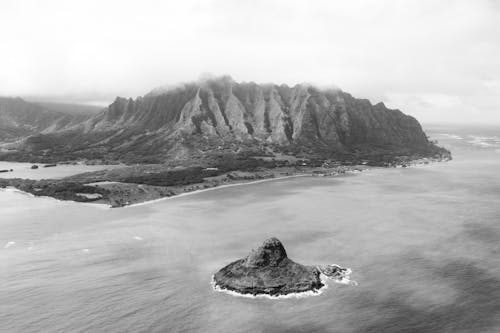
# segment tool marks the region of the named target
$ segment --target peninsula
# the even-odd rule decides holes
[[[371,167],[385,167],[408,166],[416,162],[426,163],[451,159],[450,152],[429,140],[417,120],[397,110],[389,109],[382,103],[372,105],[368,100],[355,98],[340,89],[320,89],[308,84],[298,84],[293,86],[247,82],[239,83],[226,76],[189,83],[166,89],[156,89],[137,99],[119,97],[107,107],[99,111],[73,107],[70,113],[65,107],[27,102],[19,98],[0,98],[0,160],[48,164],[64,163],[119,164],[123,166],[104,171],[90,172],[61,179],[32,180],[26,179],[0,179],[0,187],[11,186],[38,196],[51,196],[57,199],[104,203],[118,207],[223,185],[259,180],[302,175],[335,175]]]

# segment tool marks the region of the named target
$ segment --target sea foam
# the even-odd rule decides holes
[[[5,250],[6,249],[16,244],[16,242],[14,241],[11,241],[7,242],[4,246]]]
[[[253,294],[244,294],[223,288],[217,285],[215,280],[213,275],[210,283],[214,291],[221,292],[233,296],[246,298],[259,299],[281,300],[286,299],[296,299],[320,295],[323,291],[327,289],[328,287],[326,280],[321,280],[323,285],[320,289],[307,291],[304,292],[292,293],[284,295],[279,295],[275,296],[266,294],[251,295]]]

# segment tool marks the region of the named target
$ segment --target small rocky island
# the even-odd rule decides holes
[[[343,278],[349,270],[335,265],[319,267],[302,265],[295,262],[288,258],[285,249],[282,244],[278,239],[274,237],[266,240],[257,250],[252,250],[248,256],[244,258],[231,263],[217,272],[214,276],[214,285],[216,289],[233,291],[241,294],[252,295],[265,295],[276,296],[307,292],[311,291],[316,292],[324,286],[324,285],[319,275],[324,274],[328,277]]]

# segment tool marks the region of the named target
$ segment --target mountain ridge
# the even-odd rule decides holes
[[[30,102],[18,97],[0,97],[0,141],[15,141],[31,135],[43,133],[50,133],[58,130],[62,130],[82,122],[91,117],[91,112],[84,109],[84,107],[70,104],[46,103]],[[64,111],[70,109],[72,111]]]
[[[396,152],[430,154],[438,152],[437,147],[430,142],[416,119],[397,110],[389,109],[382,103],[372,105],[367,99],[357,99],[339,89],[320,89],[308,84],[298,84],[292,87],[282,84],[257,84],[253,82],[238,83],[228,76],[183,84],[166,89],[156,89],[137,99],[118,97],[100,112],[79,122],[69,122],[63,126],[41,132],[23,140],[10,155],[19,159],[53,157],[63,159],[92,158],[141,163],[152,159],[159,162],[175,159],[185,159],[223,153],[237,153],[246,150],[263,153],[272,152],[325,156],[379,150],[391,154]]]

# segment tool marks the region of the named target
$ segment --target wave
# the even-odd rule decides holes
[[[478,147],[487,148],[496,147],[500,147],[500,136],[494,136],[476,135],[470,134],[463,136],[457,134],[449,133],[437,133],[436,136],[442,138],[460,140],[465,140],[465,142],[473,145]]]
[[[4,249],[6,249],[16,244],[16,242],[14,241],[10,241],[8,242],[4,245]]]
[[[461,136],[456,134],[444,133],[439,133],[435,135],[447,138],[459,140],[461,140],[465,139]]]
[[[339,265],[335,264],[317,266],[318,270],[320,271],[322,275],[336,283],[347,285],[357,286],[358,284],[357,282],[350,279],[351,272],[353,271],[349,268],[344,268]]]
[[[296,299],[308,297],[313,296],[317,296],[323,293],[328,287],[326,279],[320,279],[323,285],[320,289],[307,291],[303,292],[294,293],[290,293],[285,295],[277,295],[277,296],[266,294],[260,294],[256,295],[239,293],[234,291],[223,288],[217,285],[213,275],[210,283],[214,291],[221,292],[233,296],[246,298],[259,299],[284,300],[282,299]]]
[[[467,141],[467,142],[476,146],[483,147],[483,148],[500,147],[500,137],[496,136],[488,136],[472,135],[468,135],[471,139]]]

